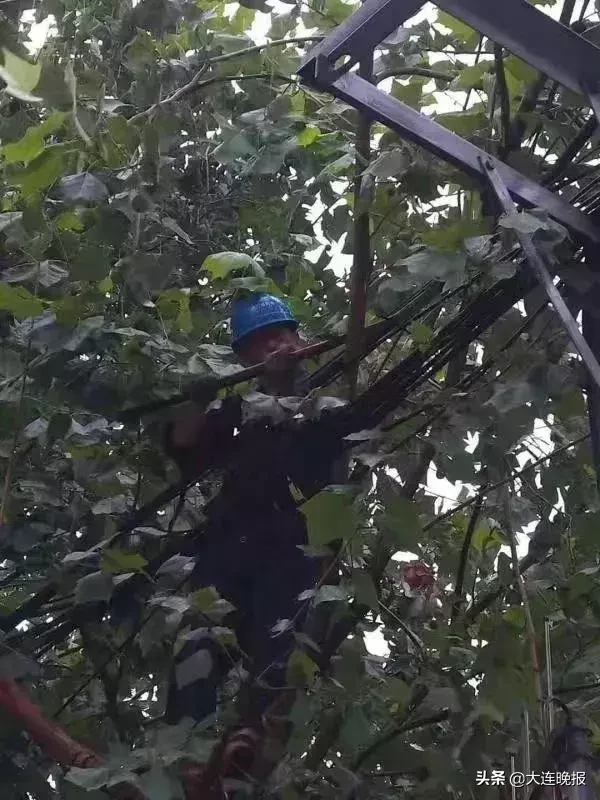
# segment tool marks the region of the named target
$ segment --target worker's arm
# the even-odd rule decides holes
[[[227,453],[232,442],[235,428],[239,426],[241,419],[241,414],[239,398],[231,397],[223,401],[220,408],[208,411],[203,410],[198,404],[191,402],[178,406],[166,427],[164,442],[165,451],[177,464],[183,475],[199,475],[207,469],[220,464]]]

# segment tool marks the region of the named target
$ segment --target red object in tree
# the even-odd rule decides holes
[[[8,679],[0,679],[0,706],[11,715],[40,747],[48,757],[63,765],[84,768],[102,766],[103,760],[97,753],[72,739],[61,726],[46,719],[40,707],[33,703],[15,681]],[[116,788],[115,793],[119,800],[143,800],[143,795],[137,788],[129,785],[124,785]]]
[[[429,592],[435,584],[435,577],[433,569],[422,562],[411,562],[403,566],[403,580],[407,583],[411,590],[419,590],[425,592]]]

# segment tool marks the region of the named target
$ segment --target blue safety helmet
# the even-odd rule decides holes
[[[282,324],[290,327],[295,330],[298,326],[298,322],[294,318],[286,304],[277,297],[266,294],[254,294],[246,298],[237,301],[234,305],[231,320],[231,326],[233,338],[232,345],[235,348],[243,338],[252,333],[267,326]]]

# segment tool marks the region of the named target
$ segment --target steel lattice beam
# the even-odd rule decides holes
[[[376,48],[423,5],[422,0],[367,0],[355,13],[309,53],[299,72],[303,81],[340,99],[453,165],[492,189],[502,208],[510,213],[513,207],[512,200],[526,207],[539,206],[570,230],[575,239],[596,251],[600,240],[600,228],[587,216],[562,198],[380,89],[350,70],[371,56]],[[466,23],[566,87],[587,97],[594,112],[600,122],[600,49],[567,27],[545,15],[525,0],[437,0],[438,6]],[[570,309],[555,285],[533,240],[520,235],[521,243],[530,266],[560,316],[565,327],[587,366],[590,379],[588,408],[598,483],[600,490],[600,321],[586,312],[583,335]]]
[[[383,91],[349,70],[361,60],[423,5],[422,0],[367,0],[356,12],[310,52],[299,72],[303,81],[339,98],[474,177],[486,179],[481,167],[481,157],[489,158],[489,154]],[[482,31],[566,86],[597,98],[596,92],[600,87],[600,48],[544,14],[523,0],[438,0],[438,5]],[[579,241],[595,245],[600,244],[600,228],[592,223],[590,218],[561,198],[498,160],[491,160],[515,201],[527,207],[538,206],[546,209],[551,216],[570,230]]]

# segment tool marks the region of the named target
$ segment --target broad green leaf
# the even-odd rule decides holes
[[[1,148],[0,152],[5,163],[9,164],[20,162],[27,164],[37,157],[43,151],[45,144],[45,138],[61,129],[69,115],[63,112],[54,112],[38,126],[29,127],[23,137],[15,142],[7,143]]]
[[[440,124],[452,131],[462,136],[468,136],[478,131],[485,130],[488,126],[488,118],[484,112],[476,110],[469,110],[437,114],[435,120]]]
[[[425,280],[436,279],[442,279],[463,274],[466,266],[466,258],[464,254],[447,252],[427,248],[412,255],[400,262],[407,268],[409,273]]]
[[[99,789],[105,786],[110,776],[110,769],[106,766],[100,766],[102,767],[85,768],[71,767],[67,773],[66,778],[81,788],[88,790]]]
[[[31,294],[28,290],[21,286],[13,287],[4,282],[0,282],[0,309],[11,313],[18,319],[23,319],[40,315],[44,311],[44,306],[43,302]]]
[[[198,611],[203,612],[209,609],[219,598],[219,594],[214,587],[205,587],[193,593],[192,598],[193,605]]]
[[[113,590],[113,579],[111,575],[101,571],[92,573],[83,577],[78,580],[75,591],[75,602],[79,604],[103,602],[107,602],[111,597]]]
[[[21,221],[22,219],[22,212],[18,211],[19,212],[10,212],[0,213],[0,232],[7,230],[11,226]]]
[[[369,738],[372,728],[368,718],[360,707],[351,707],[344,721],[343,727],[340,732],[340,744],[343,749],[351,752],[355,752],[361,749]]]
[[[309,543],[313,546],[325,545],[337,539],[346,539],[352,536],[355,530],[357,519],[354,511],[352,497],[346,493],[324,489],[301,506],[307,521]]]
[[[244,133],[240,132],[231,136],[218,145],[213,152],[214,157],[222,164],[229,164],[240,158],[256,155],[257,149],[246,136]]]
[[[190,292],[178,289],[169,289],[160,295],[156,302],[156,304],[164,318],[175,321],[180,331],[188,334],[192,329],[192,321],[190,309]]]
[[[422,101],[424,85],[429,81],[425,78],[416,77],[418,78],[412,78],[405,83],[395,80],[393,83],[391,92],[392,96],[404,103],[416,109],[420,107]]]
[[[431,327],[421,322],[416,321],[410,325],[409,332],[414,343],[420,347],[428,347],[434,336],[434,332]]]
[[[9,181],[14,185],[20,187],[23,195],[27,197],[53,185],[63,172],[64,164],[64,150],[47,148],[25,167],[21,169],[11,171]]]
[[[547,222],[534,214],[523,211],[519,213],[511,213],[503,214],[500,218],[498,224],[502,227],[515,230],[525,234],[532,235],[542,230],[548,230],[549,227]]]
[[[453,252],[461,248],[466,239],[470,237],[474,237],[485,232],[486,228],[484,220],[461,220],[454,223],[442,225],[421,234],[421,238],[424,243],[438,250]]]
[[[401,148],[397,148],[392,150],[384,152],[373,162],[369,166],[365,172],[380,178],[394,177],[400,175],[406,171],[410,165],[410,159],[407,152]]]
[[[287,664],[287,680],[290,685],[300,688],[308,686],[314,681],[318,668],[315,662],[311,659],[300,649],[295,649],[292,653]]]
[[[536,69],[521,59],[513,55],[511,55],[504,60],[505,71],[509,73],[518,81],[523,84],[527,85],[535,81],[539,73]]]
[[[81,248],[70,267],[70,274],[72,279],[78,281],[90,281],[97,282],[103,280],[109,274],[111,266],[108,255],[108,249],[103,247],[87,244]]]
[[[409,550],[416,544],[422,532],[422,528],[419,515],[419,509],[416,503],[405,498],[394,497],[387,500],[384,513],[380,520],[379,524],[383,531],[384,536],[387,543],[398,550],[402,549]]]
[[[325,584],[316,591],[313,600],[314,605],[318,605],[322,603],[337,602],[345,602],[348,598],[348,592],[345,588],[335,585]]]
[[[128,552],[114,548],[102,550],[102,570],[107,573],[114,574],[118,574],[132,572],[142,572],[148,563],[142,555],[137,553]]]
[[[308,125],[297,135],[297,141],[300,146],[304,147],[308,147],[316,141],[318,140],[321,135],[321,131],[317,127]]]
[[[440,10],[437,16],[437,22],[450,30],[455,38],[462,44],[468,44],[475,43],[478,39],[478,34],[475,30],[458,19],[445,12]]]
[[[523,381],[509,383],[496,387],[492,398],[486,402],[486,405],[492,405],[500,415],[518,408],[535,399],[534,388],[529,382]]]
[[[209,255],[202,264],[202,269],[206,270],[211,274],[213,278],[226,278],[231,272],[239,270],[248,271],[259,277],[264,277],[264,272],[258,263],[252,258],[246,254],[234,252],[222,252]]]
[[[490,62],[482,61],[478,64],[462,68],[458,76],[452,82],[449,87],[450,90],[467,90],[482,87],[482,80],[484,75],[492,69]]]
[[[63,177],[58,185],[56,193],[59,199],[74,205],[95,205],[103,202],[107,200],[109,194],[105,184],[92,174],[88,173],[79,173]]]
[[[5,48],[2,47],[3,63],[0,67],[0,78],[6,82],[6,92],[26,102],[40,102],[41,98],[36,97],[32,93],[39,83],[42,67],[41,63],[32,63],[19,57]]]
[[[179,795],[179,785],[159,763],[154,763],[148,772],[143,773],[140,777],[138,782],[145,797],[149,800],[171,800]]]
[[[378,610],[378,598],[376,589],[370,574],[366,570],[354,569],[352,572],[352,582],[354,589],[355,596],[359,603],[363,604],[374,610]]]
[[[419,707],[420,712],[426,712],[435,713],[446,709],[452,712],[456,712],[461,710],[461,703],[457,691],[451,687],[435,687],[430,689],[423,702]]]

